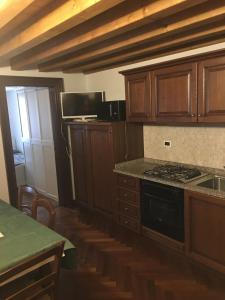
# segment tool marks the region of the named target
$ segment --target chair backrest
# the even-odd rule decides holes
[[[23,211],[30,208],[31,211],[31,203],[30,205],[26,204],[29,202],[32,203],[32,201],[38,197],[38,193],[36,189],[33,187],[26,185],[20,185],[18,189],[18,199],[17,208]],[[29,198],[26,201],[25,197]]]
[[[51,200],[48,199],[43,197],[38,197],[34,199],[32,203],[32,217],[41,223],[48,226],[48,227],[53,228],[55,221],[55,214],[56,216],[55,208],[52,203]],[[48,213],[48,218],[47,222],[43,222],[43,220],[41,221],[38,217],[38,208],[44,208]]]
[[[62,256],[64,246],[64,242],[60,242],[55,246],[52,249],[41,252],[41,254],[35,256],[0,274],[0,299],[20,300],[23,299],[39,299],[45,294],[51,295],[51,299],[56,299],[57,295],[57,286],[59,271],[60,264],[60,260]]]

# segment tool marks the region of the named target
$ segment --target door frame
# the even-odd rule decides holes
[[[69,157],[67,151],[67,133],[66,129],[63,125],[61,117],[60,92],[64,92],[64,84],[62,78],[33,77],[13,76],[8,76],[0,75],[0,122],[2,134],[5,161],[9,196],[10,203],[16,207],[17,205],[17,189],[15,169],[13,155],[13,149],[11,135],[9,118],[7,102],[6,89],[4,89],[8,86],[41,87],[49,88],[49,92],[51,115],[52,126],[54,145],[56,169],[57,180],[59,201],[59,206],[70,206],[72,199],[72,188]]]

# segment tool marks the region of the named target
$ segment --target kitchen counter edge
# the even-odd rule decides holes
[[[154,182],[176,187],[181,188],[185,190],[197,192],[211,196],[222,198],[225,200],[225,192],[221,191],[212,190],[207,188],[196,185],[204,180],[205,180],[207,176],[216,175],[225,177],[225,173],[223,170],[200,166],[193,165],[161,160],[148,158],[142,158],[123,162],[115,164],[114,172],[120,174],[138,178]],[[205,177],[199,179],[195,179],[188,183],[183,183],[175,182],[149,176],[143,174],[144,171],[150,169],[160,164],[177,164],[182,165],[188,167],[197,168],[204,173],[205,173]]]

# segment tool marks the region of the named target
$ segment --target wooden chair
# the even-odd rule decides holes
[[[31,215],[31,211],[32,203],[38,196],[38,193],[36,189],[30,186],[26,185],[20,185],[18,189],[18,199],[17,208],[19,209],[28,215]],[[30,205],[27,204],[24,200],[25,200],[28,202],[30,202]]]
[[[45,198],[40,196],[35,198],[32,203],[32,217],[41,223],[48,226],[48,227],[53,228],[55,221],[55,216],[56,214],[55,209],[53,205],[49,199]],[[38,218],[38,208],[44,208],[48,213],[48,218],[47,222],[44,222]]]
[[[14,267],[12,267],[8,270],[0,274],[0,300],[24,300],[41,299],[41,297],[45,295],[49,295],[51,300],[56,299],[57,295],[57,287],[59,272],[60,264],[60,260],[62,256],[64,245],[63,241],[49,250],[45,251],[40,254],[25,261]]]

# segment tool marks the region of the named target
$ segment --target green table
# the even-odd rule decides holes
[[[5,236],[0,238],[0,273],[19,263],[36,255],[43,251],[51,248],[60,242],[65,240],[65,246],[64,251],[65,255],[62,260],[64,267],[73,268],[75,264],[75,246],[66,239],[45,226],[32,219],[10,205],[0,200],[0,232]]]

